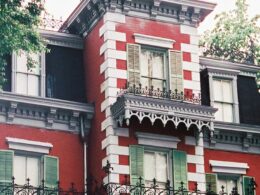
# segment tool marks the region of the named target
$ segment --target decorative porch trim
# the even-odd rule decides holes
[[[152,146],[163,147],[168,148],[172,148],[176,149],[177,148],[177,144],[181,141],[179,138],[172,136],[163,135],[155,134],[150,133],[136,132],[136,135],[138,139],[138,144]]]
[[[8,137],[6,137],[6,140],[9,146],[9,149],[19,150],[21,151],[34,152],[38,153],[49,154],[49,150],[54,146],[50,143],[35,141],[34,141],[23,139]]]
[[[148,118],[153,125],[156,120],[160,120],[163,124],[165,126],[168,122],[172,122],[176,127],[181,123],[185,124],[188,130],[194,124],[200,132],[203,127],[207,127],[209,130],[213,131],[214,113],[218,110],[211,107],[198,105],[196,104],[185,103],[181,101],[176,101],[164,99],[159,99],[148,97],[140,96],[129,94],[124,94],[118,98],[115,104],[111,108],[112,113],[115,120],[121,124],[126,120],[126,124],[129,125],[131,117],[136,116],[139,120],[140,124],[144,118]]]
[[[135,41],[136,43],[148,45],[159,47],[167,48],[172,49],[173,47],[174,42],[175,44],[175,40],[163,38],[154,36],[150,36],[142,34],[134,33]]]
[[[218,173],[223,173],[240,174],[246,174],[246,170],[250,168],[249,167],[247,163],[239,163],[235,162],[223,161],[210,160],[209,162],[212,168],[212,171]]]

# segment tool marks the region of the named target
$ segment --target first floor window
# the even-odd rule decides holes
[[[40,183],[40,159],[36,157],[28,156],[14,155],[14,160],[13,165],[14,171],[15,183],[19,185],[23,185],[27,183],[27,179],[30,179],[30,184],[33,186],[38,186]]]
[[[163,188],[166,186],[167,180],[170,180],[170,172],[169,168],[170,168],[169,158],[169,154],[165,152],[145,151],[144,154],[144,173],[145,185],[147,186],[151,186],[153,183],[153,179],[156,179],[157,183],[158,186]]]
[[[174,189],[179,189],[181,186],[181,182],[185,183],[184,184],[183,188],[187,189],[187,160],[186,153],[182,151],[173,150],[164,148],[150,147],[143,146],[139,145],[130,145],[130,170],[131,184],[135,185],[140,182],[140,177],[142,178],[141,182],[147,187],[151,187],[155,178],[157,184],[159,188],[165,188],[168,179],[170,182],[171,186],[174,186]]]
[[[34,156],[26,153],[26,152],[21,153],[11,150],[0,150],[0,183],[4,185],[10,185],[12,182],[12,177],[15,176],[15,184],[22,185],[26,184],[28,179],[30,179],[30,185],[34,186],[36,187],[40,185],[42,180],[46,181],[45,182],[45,187],[49,187],[52,188],[57,187],[57,182],[59,179],[59,160],[56,156],[43,155],[39,154]]]
[[[241,186],[242,182],[240,176],[232,175],[234,176],[230,175],[222,175],[220,174],[217,176],[218,180],[218,184],[217,188],[219,192],[222,190],[222,186],[224,187],[225,191],[226,192],[231,193],[234,188],[238,188],[237,189],[240,195],[242,191],[242,184]]]
[[[252,178],[253,177],[243,176],[234,174],[230,174],[216,173],[218,174],[211,173],[207,173],[206,176],[206,186],[208,191],[210,185],[210,190],[218,194],[223,191],[227,194],[231,194],[231,193],[236,187],[238,194],[250,195],[254,195],[254,191],[250,186],[250,182]]]

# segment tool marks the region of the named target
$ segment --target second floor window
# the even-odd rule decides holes
[[[141,72],[141,84],[150,88],[151,88],[152,85],[155,89],[160,88],[158,89],[162,89],[167,86],[166,85],[166,55],[165,51],[155,50],[147,48],[142,48],[141,51],[141,64],[140,68]]]
[[[217,121],[232,122],[233,122],[233,95],[232,82],[231,80],[219,79],[213,79],[214,100],[214,107],[218,109],[215,116]]]
[[[179,51],[170,50],[154,47],[150,47],[142,45],[134,44],[127,44],[127,54],[128,60],[127,58],[128,72],[128,81],[130,85],[134,85],[139,86],[141,83],[142,87],[146,87],[150,88],[152,87],[155,89],[163,90],[163,89],[175,91],[176,89],[179,93],[183,91],[183,80],[182,57],[182,53]]]

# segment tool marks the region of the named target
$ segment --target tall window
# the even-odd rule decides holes
[[[138,86],[140,83],[144,87],[149,87],[150,89],[153,85],[154,89],[158,89],[163,90],[163,88],[174,91],[177,89],[178,92],[183,92],[183,79],[182,58],[182,54],[180,51],[176,51],[142,45],[134,44],[127,44],[127,60],[128,80],[129,84]]]
[[[187,180],[187,157],[185,152],[163,148],[151,147],[147,147],[139,145],[130,145],[130,170],[131,184],[136,185],[139,181],[140,176],[143,182],[146,186],[151,186],[153,179],[156,179],[157,185],[161,188],[165,188],[168,179],[176,190],[181,186],[181,182],[185,183],[184,184],[183,188],[187,188],[188,181]]]
[[[167,180],[170,180],[169,173],[170,173],[169,168],[170,168],[169,163],[168,153],[164,152],[157,152],[149,151],[145,151],[144,154],[144,171],[145,185],[150,187],[153,182],[154,177],[155,178],[158,186],[163,188],[166,186]]]
[[[221,187],[223,186],[225,190],[225,192],[231,193],[233,189],[234,188],[236,187],[240,195],[242,191],[241,187],[242,188],[241,182],[242,183],[240,180],[241,180],[239,176],[225,175],[218,175],[218,187],[217,185],[218,192],[222,190]]]
[[[39,183],[40,177],[40,159],[35,157],[28,156],[24,156],[14,155],[14,171],[15,183],[19,185],[23,185],[27,183],[27,178],[31,179],[30,180],[30,184],[33,186],[37,186],[41,183]]]
[[[165,62],[166,54],[164,51],[145,48],[141,48],[141,56],[140,60],[141,64],[140,71],[141,69],[141,82],[142,86],[146,86],[150,88],[152,85],[156,90],[157,88],[162,89],[167,86],[166,85],[166,67]]]
[[[214,107],[219,109],[218,110],[215,116],[218,121],[232,122],[234,121],[233,118],[233,95],[232,82],[231,80],[217,79],[213,79],[214,99]]]
[[[23,185],[27,183],[26,179],[29,178],[30,180],[30,185],[35,186],[39,186],[42,179],[44,179],[46,187],[57,187],[57,182],[59,179],[59,161],[58,157],[52,156],[47,155],[37,154],[37,156],[32,156],[25,151],[17,153],[12,150],[0,150],[0,180],[1,184],[8,185],[12,182],[12,176],[15,176],[15,184]]]
[[[16,87],[15,92],[21,94],[27,95],[38,96],[40,95],[40,84],[41,70],[40,72],[41,64],[41,58],[39,54],[34,54],[30,55],[30,56],[34,62],[34,67],[28,69],[27,65],[28,61],[28,56],[29,55],[22,51],[17,55],[16,62],[16,70],[15,75],[16,80],[15,85]]]
[[[242,191],[246,192],[244,191],[249,188],[248,183],[244,182],[250,177],[243,176],[236,174],[226,174],[220,173],[216,174],[212,173],[207,173],[206,176],[206,186],[208,191],[209,185],[211,186],[211,191],[212,191],[218,194],[219,194],[223,189],[226,194],[231,194],[231,193],[236,187],[239,194],[242,194]]]

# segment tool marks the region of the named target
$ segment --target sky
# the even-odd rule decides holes
[[[61,16],[63,20],[67,20],[66,19],[79,3],[81,1],[79,0],[46,0],[45,8],[50,14],[54,15],[54,18],[60,19]],[[207,1],[212,2],[212,1],[217,3],[217,5],[214,11],[200,24],[199,29],[199,33],[202,34],[205,30],[210,29],[213,27],[214,23],[214,19],[215,15],[224,11],[232,10],[234,8],[235,4],[235,0],[209,0]],[[249,16],[253,16],[257,14],[260,14],[260,0],[247,0],[247,3],[249,6],[248,12]]]

